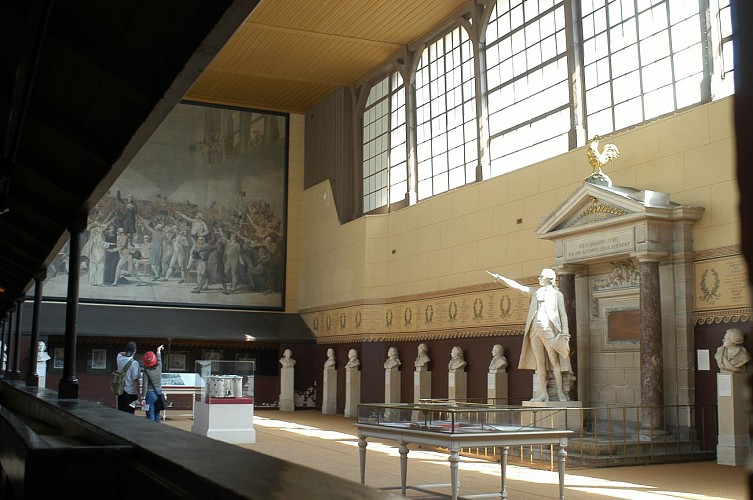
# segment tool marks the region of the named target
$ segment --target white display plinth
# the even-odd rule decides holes
[[[198,400],[194,402],[194,421],[192,427],[192,432],[225,442],[237,444],[244,443],[255,443],[255,430],[253,426],[253,399],[248,397],[239,398],[209,398],[205,400]]]
[[[717,373],[718,406],[718,426],[719,432],[717,450],[717,463],[724,465],[745,465],[750,455],[751,450],[750,437],[748,429],[749,421],[747,410],[747,400],[745,393],[747,386],[747,373]]]
[[[488,400],[488,404],[507,405],[508,403],[508,374],[505,372],[499,372],[497,373],[488,373],[487,394]]]
[[[337,410],[337,371],[332,368],[325,368],[323,372],[323,389],[322,410],[322,414],[336,414]]]
[[[423,399],[431,399],[431,371],[416,369],[414,373],[414,393],[413,402],[416,403]]]
[[[344,414],[345,417],[357,417],[357,407],[360,401],[361,372],[356,368],[346,368],[346,394]]]
[[[279,411],[294,411],[294,367],[281,367],[280,384],[280,390]]]
[[[400,371],[385,371],[385,390],[384,403],[399,403],[401,398],[400,375]]]
[[[467,372],[457,371],[459,372],[448,372],[448,398],[451,400],[467,400]]]
[[[38,387],[42,388],[46,388],[46,381],[47,361],[37,361]]]

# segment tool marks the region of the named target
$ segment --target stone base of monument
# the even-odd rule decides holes
[[[563,402],[557,401],[539,402],[525,401],[521,403],[525,410],[521,413],[521,425],[525,426],[574,430],[579,431],[582,427],[583,421],[582,402],[578,401],[569,401]]]
[[[255,443],[255,430],[253,426],[253,399],[249,397],[240,397],[238,398],[208,398],[204,400],[195,400],[194,405],[194,421],[192,427],[192,432],[225,442],[236,444]]]

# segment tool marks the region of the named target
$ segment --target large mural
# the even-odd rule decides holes
[[[288,116],[235,108],[209,106],[186,102],[178,105],[155,132],[110,190],[90,212],[86,231],[83,236],[79,294],[81,301],[145,303],[149,304],[262,309],[284,309]],[[67,294],[68,249],[67,244],[49,267],[44,289],[44,296],[64,298]]]

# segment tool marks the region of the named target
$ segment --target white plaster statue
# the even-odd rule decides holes
[[[396,347],[390,347],[388,351],[388,357],[384,363],[384,367],[386,371],[397,371],[401,363],[398,355],[398,351]]]
[[[746,364],[751,360],[751,356],[743,345],[744,341],[744,337],[740,329],[736,328],[731,328],[727,330],[723,339],[723,345],[718,348],[715,355],[715,358],[722,373],[729,372],[744,372]]]
[[[52,358],[49,355],[46,350],[46,346],[45,342],[41,341],[38,342],[38,347],[37,362],[45,362]]]
[[[357,368],[360,364],[357,351],[354,349],[350,349],[348,353],[348,361],[345,367],[348,368]]]
[[[553,371],[560,402],[569,400],[563,391],[562,372],[571,372],[568,322],[563,295],[555,286],[556,275],[553,269],[544,268],[538,277],[540,288],[528,287],[495,273],[489,273],[497,280],[505,283],[510,287],[530,295],[531,299],[524,334],[522,349],[518,369],[535,369],[539,382],[539,394],[534,394],[531,401],[542,402],[549,400],[547,389],[547,370]]]
[[[283,353],[283,357],[280,358],[279,362],[282,366],[283,367],[294,367],[296,360],[292,358],[292,351],[289,349],[285,349]]]
[[[451,372],[462,372],[467,363],[464,359],[464,352],[462,348],[456,346],[452,348],[451,355],[451,359],[448,365],[448,370]]]
[[[492,359],[489,366],[489,373],[504,373],[508,365],[508,361],[504,355],[504,349],[502,345],[497,344],[492,347]]]
[[[2,357],[1,362],[2,360],[2,366],[0,367],[0,371],[5,371],[6,369],[7,355],[7,345],[3,343],[3,348]]]
[[[428,347],[423,343],[419,344],[417,349],[418,353],[414,364],[416,368],[421,368],[426,367],[431,360],[428,354]]]
[[[327,351],[327,359],[324,364],[324,368],[327,369],[335,369],[335,367],[336,363],[334,350],[330,347]]]

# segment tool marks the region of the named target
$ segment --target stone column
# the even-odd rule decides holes
[[[14,357],[12,378],[15,380],[21,380],[20,359],[20,346],[21,326],[22,308],[25,298],[21,298],[17,300],[17,305],[15,331],[15,336],[13,356]]]
[[[576,305],[575,278],[575,274],[567,271],[558,271],[557,284],[559,290],[563,293],[568,322],[568,328],[570,336],[570,360],[572,367],[572,374],[563,374],[563,386],[570,401],[575,401],[579,399],[577,383],[573,383],[573,378],[578,372],[578,364],[577,347],[578,343]],[[566,379],[569,378],[569,384]]]
[[[29,369],[26,378],[26,386],[39,386],[39,362],[35,362],[38,357],[39,327],[39,319],[42,297],[43,282],[46,277],[46,271],[43,271],[34,277],[35,287],[34,302],[32,314],[32,320],[30,346],[29,355]],[[46,376],[46,362],[44,362],[45,374]]]
[[[85,212],[73,218],[68,224],[68,229],[70,237],[68,263],[68,292],[66,302],[66,309],[63,374],[58,386],[58,399],[78,399],[79,385],[75,370],[76,364],[77,324],[81,254],[81,234],[86,228],[87,216]]]
[[[659,269],[659,261],[655,258],[640,255],[640,327],[641,331],[640,346],[640,368],[641,390],[641,427],[655,432],[664,433],[664,420],[663,407],[664,403],[663,350],[661,316],[661,303]]]
[[[16,309],[15,302],[14,305],[10,307],[6,324],[6,358],[4,376],[4,378],[10,380],[12,377],[13,349],[12,341],[13,333],[14,316]]]

